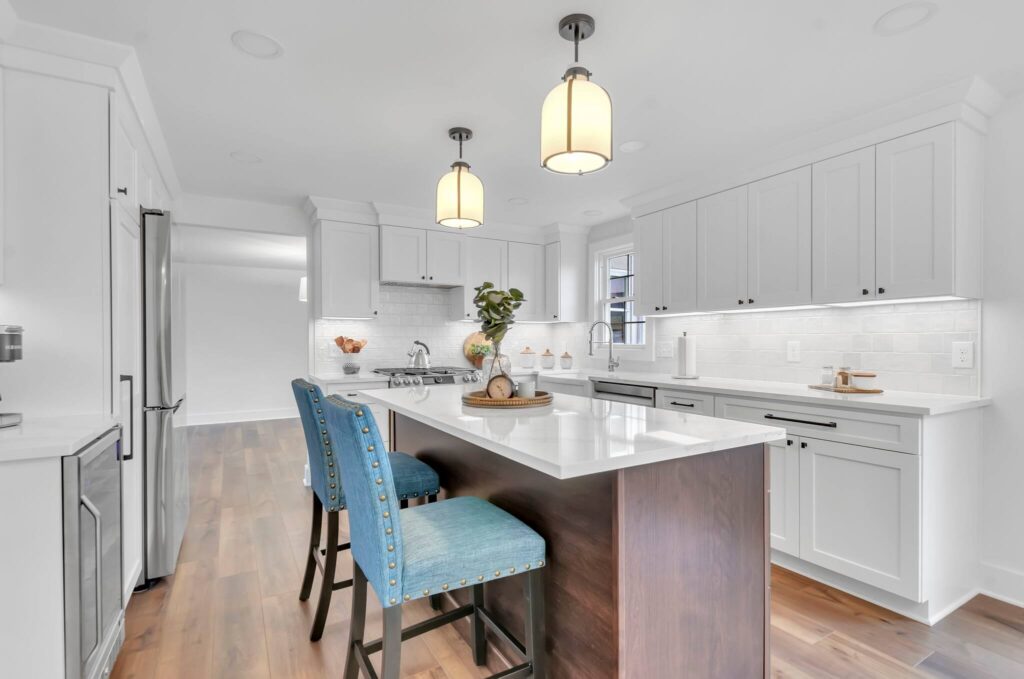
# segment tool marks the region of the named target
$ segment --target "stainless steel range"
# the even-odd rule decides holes
[[[375,369],[374,373],[389,376],[389,388],[414,386],[418,385],[451,384],[458,384],[479,382],[481,378],[479,372],[472,368],[452,367],[442,367],[428,368],[412,368],[408,367],[396,368],[383,368]]]

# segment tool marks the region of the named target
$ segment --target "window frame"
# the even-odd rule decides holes
[[[610,314],[611,304],[625,300],[636,303],[636,278],[637,272],[636,249],[632,240],[632,233],[626,236],[592,244],[590,248],[592,277],[591,284],[591,322],[601,321],[610,322]],[[607,265],[608,259],[629,254],[634,255],[634,288],[632,296],[611,298],[608,290],[610,278]],[[654,325],[649,319],[638,315],[644,321],[644,344],[613,344],[613,354],[631,360],[654,361],[655,331]],[[608,334],[607,329],[595,330],[595,341],[601,341],[600,345],[595,345],[595,356],[599,356],[598,346],[603,347]]]

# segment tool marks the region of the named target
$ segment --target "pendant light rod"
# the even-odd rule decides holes
[[[559,23],[558,31],[562,38],[574,42],[574,61],[579,62],[579,43],[593,35],[595,31],[595,22],[592,16],[584,14],[571,14],[561,19]]]
[[[448,137],[459,144],[459,159],[462,160],[463,156],[463,142],[471,140],[474,135],[470,129],[463,127],[454,127],[449,129],[448,133]]]

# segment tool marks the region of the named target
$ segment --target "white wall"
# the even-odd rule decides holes
[[[305,273],[300,270],[214,264],[187,263],[185,272],[186,290],[188,421],[190,425],[198,424],[292,417],[297,415],[289,381],[306,374],[307,325],[305,303],[298,301],[299,279]]]
[[[986,197],[984,335],[983,352],[984,358],[983,391],[993,398],[993,404],[985,410],[985,448],[982,481],[983,550],[982,561],[986,588],[992,593],[1024,605],[1024,445],[1019,419],[1024,411],[1024,372],[1021,348],[1024,336],[1024,203],[1021,199],[1021,188],[1024,184],[1024,95],[1008,101],[992,120],[989,137]]]

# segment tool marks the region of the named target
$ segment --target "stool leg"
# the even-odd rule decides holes
[[[399,679],[400,675],[401,655],[402,615],[402,605],[397,605],[383,609],[383,639],[381,674],[380,679]]]
[[[472,602],[474,609],[471,621],[471,641],[474,663],[478,666],[484,666],[487,661],[487,652],[485,628],[485,624],[483,619],[477,612],[484,604],[484,584],[472,585]]]
[[[358,679],[359,673],[356,645],[362,644],[364,635],[367,592],[367,579],[358,565],[353,562],[353,577],[351,613],[349,622],[350,632],[343,679]]]
[[[400,502],[400,509],[404,509],[409,507],[409,501],[406,497],[406,499],[401,499]]]
[[[526,646],[528,658],[532,664],[533,674],[534,679],[546,679],[545,622],[544,578],[542,569],[532,570],[527,576],[526,591],[527,618],[526,631]]]
[[[442,595],[437,594],[429,596],[430,605],[432,610],[438,611],[442,610],[442,606],[441,601]]]
[[[330,604],[335,576],[338,550],[339,520],[338,511],[328,512],[328,528],[325,548],[327,552],[324,556],[324,570],[316,613],[310,637],[311,641],[318,641],[322,636]]]
[[[318,496],[313,492],[312,515],[309,546],[306,565],[299,597],[300,601],[306,601],[310,595],[316,569],[316,561],[314,555],[320,545],[323,508]]]

